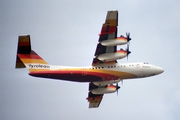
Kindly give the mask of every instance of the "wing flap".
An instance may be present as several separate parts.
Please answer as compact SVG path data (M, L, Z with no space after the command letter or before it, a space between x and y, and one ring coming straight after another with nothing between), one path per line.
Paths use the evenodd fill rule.
M90 92L89 93L88 98L87 99L89 103L89 108L98 108L102 100L103 96L103 94L96 95Z
M91 92L91 90L98 88L99 87L95 85L91 82L90 84L89 82L89 89L88 98L85 98L88 100L89 104L89 108L95 108L99 107L100 104L103 97L103 94L99 94L97 95L96 93L96 95Z

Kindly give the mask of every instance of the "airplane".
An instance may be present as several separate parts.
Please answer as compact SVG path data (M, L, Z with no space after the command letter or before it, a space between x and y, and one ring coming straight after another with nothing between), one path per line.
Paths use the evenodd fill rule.
M88 95L87 99L89 103L89 108L98 108L100 104L104 94L112 93L117 92L120 86L118 86L118 82L129 79L137 78L141 78L148 77L160 74L164 72L163 68L152 65L145 62L129 63L118 63L117 60L127 57L131 52L129 51L130 33L126 33L126 38L122 34L119 38L117 35L118 17L118 11L108 11L105 22L102 26L101 31L99 35L99 38L92 63L92 65L83 67L72 67L60 66L50 65L44 60L34 51L31 48L30 35L25 35L19 36L18 43L16 61L16 68L24 68L26 67L29 71L29 75L31 76L45 78L62 80L74 82L89 82L89 88ZM117 50L117 45L128 45L126 50L121 49Z

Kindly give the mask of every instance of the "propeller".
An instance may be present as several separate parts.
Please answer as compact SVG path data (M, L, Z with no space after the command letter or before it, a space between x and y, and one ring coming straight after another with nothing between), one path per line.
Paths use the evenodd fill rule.
M116 88L117 94L118 97L118 89L120 89L120 85L119 87L117 82L116 84Z
M131 52L130 50L129 52L129 44L127 44L127 50L126 48L127 55L127 59L128 61L128 57Z
M129 42L131 40L130 35L131 34L126 32L127 41Z

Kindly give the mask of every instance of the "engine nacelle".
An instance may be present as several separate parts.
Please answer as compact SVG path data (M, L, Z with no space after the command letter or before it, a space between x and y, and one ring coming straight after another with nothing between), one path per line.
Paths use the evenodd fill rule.
M112 84L117 83L121 81L121 79L117 79L117 80L103 81L94 82L92 83L98 86L105 86L109 84Z
M106 87L100 87L92 90L90 91L94 94L102 94L113 93L117 91L117 89L121 88L118 86L110 85Z
M127 42L127 38L121 35L121 36L114 39L111 39L105 40L99 43L102 45L105 46L114 46L127 44L128 40Z
M107 53L101 54L95 57L101 61L106 62L115 60L120 59L121 59L127 56L127 51L126 51L122 49L118 51L113 53Z

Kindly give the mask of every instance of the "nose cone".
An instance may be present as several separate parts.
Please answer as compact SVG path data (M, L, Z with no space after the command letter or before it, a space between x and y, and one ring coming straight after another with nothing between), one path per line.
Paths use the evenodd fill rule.
M156 67L156 73L159 74L163 73L164 71L164 69L159 67Z

